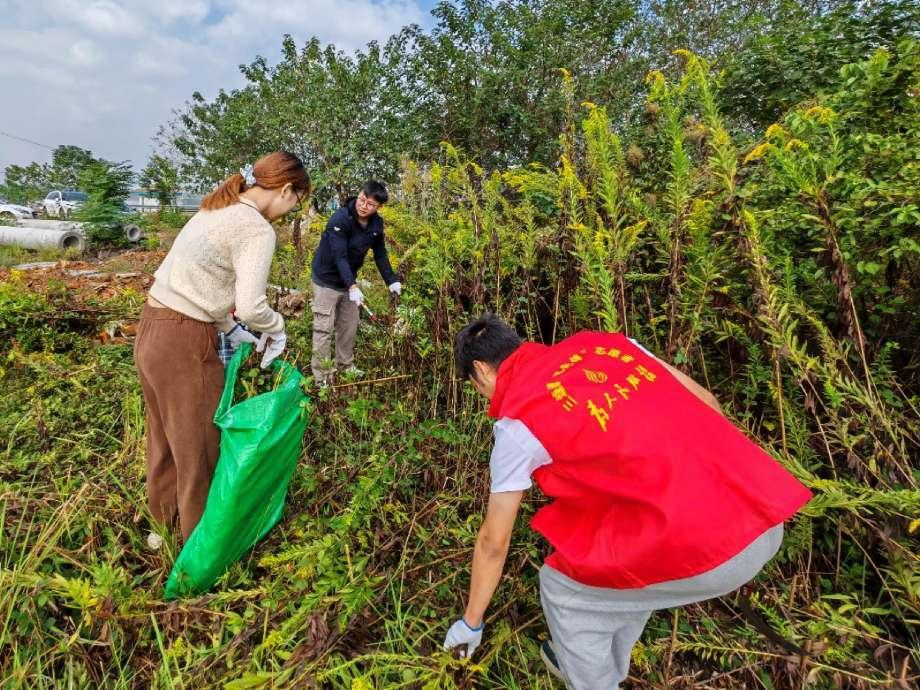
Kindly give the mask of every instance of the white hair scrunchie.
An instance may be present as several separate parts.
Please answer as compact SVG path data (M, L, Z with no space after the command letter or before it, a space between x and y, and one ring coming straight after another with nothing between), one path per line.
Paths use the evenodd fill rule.
M256 183L256 179L253 170L253 164L245 164L239 171L245 182L247 186L254 186Z

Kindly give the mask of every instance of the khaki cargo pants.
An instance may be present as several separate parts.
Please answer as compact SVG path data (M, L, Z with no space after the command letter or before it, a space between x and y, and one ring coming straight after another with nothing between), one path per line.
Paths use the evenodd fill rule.
M359 306L348 298L348 291L322 287L313 282L312 286L313 292L312 309L313 323L312 357L311 366L314 377L318 383L329 382L335 371L341 371L353 365L355 338L359 320ZM330 367L333 333L335 337L335 368Z
M134 353L145 402L147 427L147 490L150 512L155 521L171 528L178 519L183 539L188 539L203 513L219 451L220 434L213 419L224 385L224 369L216 350L217 332L213 324L195 320L171 309L153 307L146 303L142 311L135 343Z

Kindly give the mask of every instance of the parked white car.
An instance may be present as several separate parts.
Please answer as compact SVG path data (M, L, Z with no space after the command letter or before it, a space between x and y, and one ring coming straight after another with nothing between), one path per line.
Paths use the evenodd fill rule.
M0 219L7 221L13 221L31 219L38 216L31 208L21 205L9 203L4 199L0 198Z
M87 197L85 193L77 191L66 191L52 190L46 197L43 203L45 214L51 217L65 218L69 217L74 210L78 208L86 201Z

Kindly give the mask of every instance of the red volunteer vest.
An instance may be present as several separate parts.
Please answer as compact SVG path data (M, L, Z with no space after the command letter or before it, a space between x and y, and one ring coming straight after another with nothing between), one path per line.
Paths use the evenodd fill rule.
M545 563L585 585L625 589L697 575L725 563L768 529L789 518L812 497L810 491L727 420L688 391L659 361L648 355L621 334L581 332L552 347L526 342L501 364L488 415L520 420L543 443L553 462L535 471L533 477L552 502L538 511L530 524L556 549Z

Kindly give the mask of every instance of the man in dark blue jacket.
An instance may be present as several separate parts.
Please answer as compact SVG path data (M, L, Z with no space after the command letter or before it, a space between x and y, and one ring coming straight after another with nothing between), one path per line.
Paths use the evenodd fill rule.
M380 273L392 293L401 295L401 284L390 263L385 244L383 222L377 211L388 199L387 189L378 182L371 180L363 185L357 197L350 199L334 213L328 222L312 262L313 302L313 349L311 365L315 380L321 385L328 384L335 370L349 370L361 374L354 366L354 345L360 309L365 297L356 283L358 271L364 263L368 250L373 250L374 259ZM335 369L331 368L331 351L333 332L335 336Z

